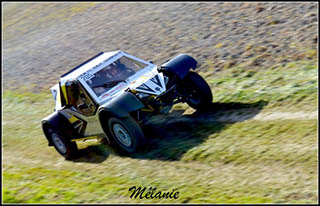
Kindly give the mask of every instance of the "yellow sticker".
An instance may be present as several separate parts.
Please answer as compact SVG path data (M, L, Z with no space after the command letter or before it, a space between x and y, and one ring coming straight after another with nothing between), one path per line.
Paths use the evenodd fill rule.
M72 123L78 120L75 116L72 115L69 119L70 123Z

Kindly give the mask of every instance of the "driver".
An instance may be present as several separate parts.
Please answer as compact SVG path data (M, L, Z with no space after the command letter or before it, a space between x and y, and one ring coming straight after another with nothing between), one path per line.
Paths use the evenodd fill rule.
M122 79L121 70L113 63L104 68L96 74L94 81L95 82L94 89L95 93L99 96L104 93L107 89L108 88L105 88L104 84L110 82L120 80ZM102 86L97 86L100 85Z
M124 78L122 78L123 74L122 76L123 73L119 67L114 63L112 63L111 65L110 63L110 68L107 72L109 76L110 75L112 78L112 80L120 80Z
M104 83L106 83L121 80L125 80L132 75L136 73L132 70L133 69L128 68L118 60L117 60L101 70L101 71L97 73L95 78L94 79L95 84L98 85L102 85L100 88L95 86L94 90L95 92L98 96L105 92L106 90L107 89L103 86Z
M131 75L135 74L134 70L133 70L129 68L125 65L120 62L120 60L118 60L114 62L110 65L111 67L111 68L110 72L114 79L115 80L124 80L131 76Z

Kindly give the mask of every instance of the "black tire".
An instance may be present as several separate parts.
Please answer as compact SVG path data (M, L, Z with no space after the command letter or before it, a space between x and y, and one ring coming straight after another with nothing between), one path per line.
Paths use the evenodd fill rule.
M111 145L115 147L121 154L125 154L125 155L137 152L137 151L141 150L146 143L147 142L144 136L144 134L141 128L135 120L131 117L122 118L120 119L115 117L111 117L108 121L108 128L109 132L111 135L110 141Z
M210 88L206 81L198 74L194 72L190 71L189 71L183 80L184 92L187 104L193 108L197 110L205 110L212 102L212 93Z
M48 131L49 136L51 139L53 145L58 152L64 157L68 160L74 158L78 154L78 150L77 146L75 142L71 142L70 140L66 139L60 131L56 131L55 129L49 128Z

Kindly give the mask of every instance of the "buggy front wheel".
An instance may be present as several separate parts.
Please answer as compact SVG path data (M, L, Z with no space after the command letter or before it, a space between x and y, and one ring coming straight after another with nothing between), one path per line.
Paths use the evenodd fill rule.
M142 149L146 142L143 131L142 130L136 121L131 117L121 118L111 117L108 121L108 127L112 137L111 140L111 144L116 147L119 151L120 152L126 154L137 152L138 150Z
M210 88L206 81L198 74L194 72L190 71L189 71L183 80L184 93L183 94L187 104L193 108L197 110L203 110L207 108L212 102L212 93Z

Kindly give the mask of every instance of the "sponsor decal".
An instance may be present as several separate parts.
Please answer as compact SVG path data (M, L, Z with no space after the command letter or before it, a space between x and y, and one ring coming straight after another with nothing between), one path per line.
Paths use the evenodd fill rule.
M161 92L165 91L165 86L161 78L162 76L157 74L152 77L147 81L143 83L139 86L135 88L137 91L159 95Z
M85 73L80 76L80 77L83 81L87 81L93 78L95 76L93 74L86 72Z
M145 91L154 92L151 88L144 83L143 84L136 88L137 89L139 89Z
M157 76L152 77L150 80L154 83L158 85L160 87L162 87L162 85L159 78L159 75L155 75Z
M100 99L102 99L106 97L111 96L116 93L125 86L127 85L123 82L122 83L108 91L108 92L100 97Z

